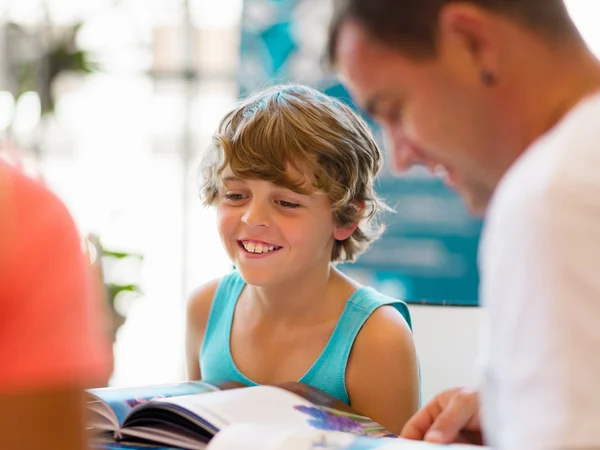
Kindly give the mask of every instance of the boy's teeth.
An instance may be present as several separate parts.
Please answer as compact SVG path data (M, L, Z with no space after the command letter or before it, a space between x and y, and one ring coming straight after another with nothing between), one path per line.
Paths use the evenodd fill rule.
M271 251L272 251L276 248L273 246L267 246L266 244L250 242L243 242L243 245L246 250L251 253L265 253Z

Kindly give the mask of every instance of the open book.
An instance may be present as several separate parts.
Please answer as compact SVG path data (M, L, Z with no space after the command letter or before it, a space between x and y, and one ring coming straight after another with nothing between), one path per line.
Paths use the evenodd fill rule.
M200 381L136 388L107 388L88 391L89 428L96 443L118 443L138 446L173 447L187 449L229 450L242 448L250 450L316 449L349 450L378 448L405 450L433 450L441 447L399 439L377 423L357 413L337 399L315 388L297 383L288 383L277 386L263 386L247 387L236 382L213 383Z
M171 446L187 449L204 449L212 437L220 431L234 424L255 423L299 430L333 430L374 437L392 436L390 432L368 418L359 415L341 401L315 388L299 383L288 383L277 386L263 386L247 387L235 382L213 383L199 381L166 385L135 388L106 388L89 390L87 403L89 428L95 441L132 443Z

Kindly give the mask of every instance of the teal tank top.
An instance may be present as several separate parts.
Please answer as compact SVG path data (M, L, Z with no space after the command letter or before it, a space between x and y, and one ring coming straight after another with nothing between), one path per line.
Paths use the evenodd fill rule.
M349 404L349 398L346 387L345 378L347 363L354 342L362 326L375 310L384 305L392 305L398 310L412 329L410 315L407 305L403 302L384 295L369 287L359 287L348 300L344 310L324 350L299 382L313 386ZM246 283L238 272L233 272L222 279L215 293L200 354L200 365L202 378L206 380L225 380L238 381L250 387L258 384L249 379L240 372L232 358L230 342L231 330L235 308L239 297Z

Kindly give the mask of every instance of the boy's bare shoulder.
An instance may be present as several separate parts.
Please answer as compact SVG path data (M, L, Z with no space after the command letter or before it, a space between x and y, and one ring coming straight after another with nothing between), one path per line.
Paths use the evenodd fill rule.
M380 423L395 433L399 433L405 423L419 407L419 373L415 347L410 329L402 314L394 306L386 305L377 308L364 324L357 337L352 348L346 373L346 387L352 405L356 410Z
M365 323L357 337L353 350L355 354L370 354L374 357L373 353L378 354L385 359L388 356L412 353L414 346L412 333L406 321L402 315L394 306L388 305L384 305L375 310Z
M186 313L188 325L192 326L195 328L204 328L208 320L214 296L221 280L220 278L209 281L197 288L190 296L187 303Z

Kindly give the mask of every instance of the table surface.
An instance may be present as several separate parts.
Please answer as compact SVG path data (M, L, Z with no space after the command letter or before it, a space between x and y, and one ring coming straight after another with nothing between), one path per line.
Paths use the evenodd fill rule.
M160 447L141 447L129 445L111 444L97 444L92 446L92 450L126 450L124 449L131 450L177 450L172 448Z

